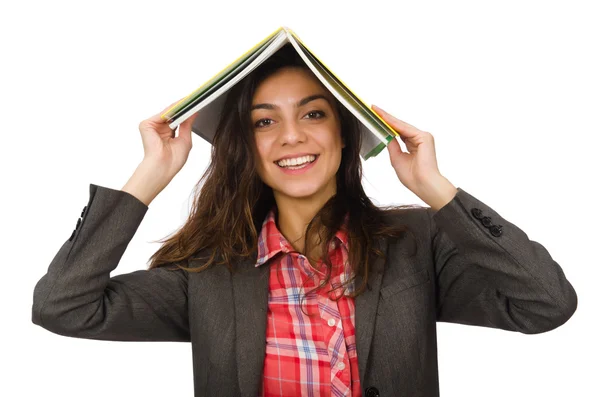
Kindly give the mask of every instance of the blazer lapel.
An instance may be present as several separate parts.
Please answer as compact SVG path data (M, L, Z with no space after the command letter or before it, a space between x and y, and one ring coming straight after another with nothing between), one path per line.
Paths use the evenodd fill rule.
M364 292L355 298L355 328L357 355L359 368L359 373L361 385L365 385L365 373L370 350L379 298L379 295L383 274L385 259L377 257L370 265L367 288ZM387 255L387 249L388 243L386 238L379 238L376 242L376 246ZM361 284L363 280L361 276L357 275L355 281L357 287Z
M242 396L256 396L259 392L266 350L266 328L268 301L269 266L265 265L255 268L256 256L240 262L232 277L233 291L235 308L236 348L238 380Z

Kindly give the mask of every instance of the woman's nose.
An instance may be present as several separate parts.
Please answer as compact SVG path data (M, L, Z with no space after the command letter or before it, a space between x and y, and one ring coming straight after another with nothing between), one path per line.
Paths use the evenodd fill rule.
M299 142L304 142L306 139L306 134L301 125L295 122L291 121L292 122L285 122L282 129L280 140L282 144L284 143L291 144L295 144Z

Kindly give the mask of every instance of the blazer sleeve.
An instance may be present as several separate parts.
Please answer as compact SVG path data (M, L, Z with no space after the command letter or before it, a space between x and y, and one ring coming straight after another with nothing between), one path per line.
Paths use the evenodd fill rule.
M553 259L544 246L532 240L520 229L491 208L462 189L457 187L458 192L452 200L437 211L427 207L429 217L432 249L436 276L436 308L438 321L497 328L529 334L541 333L557 328L568 320L576 310L578 299L574 289L561 268Z
M64 243L49 265L47 272L36 284L33 295L32 322L56 334L79 338L121 341L190 341L188 314L187 272L176 267L174 263L164 267L142 270L110 277L110 272L116 268L124 252L148 209L145 204L127 192L90 184L90 196L71 238Z

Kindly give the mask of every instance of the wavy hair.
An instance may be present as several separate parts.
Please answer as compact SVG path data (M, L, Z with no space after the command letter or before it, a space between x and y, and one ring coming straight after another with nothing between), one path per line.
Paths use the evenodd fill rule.
M151 256L150 269L175 264L174 270L180 269L190 272L201 272L213 266L227 266L230 272L235 272L235 261L257 255L259 233L263 222L270 209L276 205L272 189L263 182L257 172L254 152L255 144L249 111L255 91L262 81L282 67L308 68L290 44L286 44L280 50L233 87L227 95L212 144L210 164L195 187L193 204L188 218L184 225L172 235L158 241L164 244ZM414 204L396 206L376 207L362 188L362 165L360 156L361 136L357 119L336 99L336 109L340 118L342 135L346 145L342 150L341 164L336 175L337 191L322 207L308 225L305 234L305 253L312 252L309 246L313 240L322 247L320 258L327 268L326 277L316 289L326 286L331 276L332 263L328 255L328 248L338 229L343 226L345 215L350 214L347 226L349 252L348 261L355 275L361 274L363 282L348 296L355 297L362 293L367 285L370 265L374 255L385 257L385 253L375 248L374 239L378 237L403 237L407 232L414 236L407 226L389 222L392 218L409 208L421 206ZM200 267L189 267L189 259L202 259ZM344 290L356 277L352 277L341 286ZM277 255L268 262L274 262Z

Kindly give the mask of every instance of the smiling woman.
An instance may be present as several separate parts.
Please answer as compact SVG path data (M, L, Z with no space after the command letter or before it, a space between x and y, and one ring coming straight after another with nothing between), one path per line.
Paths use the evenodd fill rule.
M284 47L231 89L227 97L213 143L210 165L199 182L191 213L182 228L167 239L151 259L150 269L110 277L148 209L149 204L183 166L191 148L191 118L182 123L176 138L158 114L139 124L147 157L121 191L91 184L89 201L71 237L65 242L34 290L32 322L61 335L101 340L192 341L195 395L199 396L298 396L302 395L439 396L437 360L436 322L448 322L496 328L530 334L549 331L565 323L577 308L577 295L563 272L544 247L483 202L449 182L438 173L432 135L387 114L383 115L402 135L409 152L403 152L395 140L387 146L392 166L403 184L429 204L381 208L374 205L362 188L361 137L356 118L335 100L305 66L291 47Z
M330 348L345 367L329 368L330 357L325 350L318 350L307 356L295 348L284 353L290 358L305 356L304 360L318 362L319 372L313 373L314 391L328 393L335 388L343 394L361 395L354 331L354 298L366 290L373 262L384 255L377 242L381 238L407 239L412 232L405 224L391 221L416 205L381 208L374 205L362 188L361 137L357 119L319 82L290 45L286 45L230 91L213 142L211 162L204 176L205 181L195 199L194 210L185 226L153 255L152 268L184 260L204 249L211 253L210 258L199 261L200 265L183 269L189 272L200 272L221 263L236 271L235 263L248 256L259 265L271 267L267 324L305 324L301 333L315 338L297 339L285 329L269 327L266 332L262 387L266 396L286 385L287 395L301 395L307 393L295 364L290 363L281 374L277 369L281 358L276 352L291 346L318 343ZM331 317L320 319L318 307L325 308L336 317L345 319L336 333L326 335L316 330L320 321L334 321ZM277 305L278 298L290 301L289 305ZM296 297L288 296L288 291L303 291ZM341 379L332 384L330 378L337 375ZM327 286L334 290L331 301ZM293 273L284 271L292 265ZM413 238L412 249L417 248Z
M390 216L414 205L381 208L374 205L362 189L362 165L359 154L361 137L356 119L320 82L310 71L289 43L234 87L228 94L221 118L214 138L210 165L201 179L202 184L194 203L195 210L181 230L171 238L153 255L151 267L182 260L203 249L214 248L213 255L201 268L187 271L200 271L216 262L230 266L232 258L255 254L261 226L271 210L277 213L276 223L294 250L306 257L310 264L315 265L320 261L329 268L328 249L349 212L354 214L346 226L354 242L349 254L355 271L367 276L369 256L378 254L373 246L373 240L381 236L396 237L406 234L407 228L389 223ZM365 283L356 290L363 291Z

